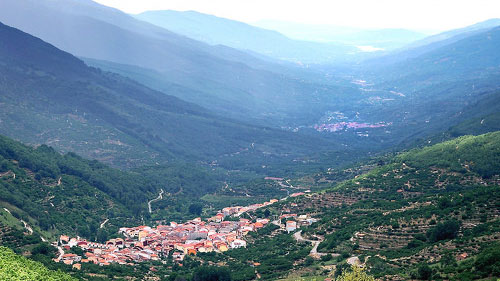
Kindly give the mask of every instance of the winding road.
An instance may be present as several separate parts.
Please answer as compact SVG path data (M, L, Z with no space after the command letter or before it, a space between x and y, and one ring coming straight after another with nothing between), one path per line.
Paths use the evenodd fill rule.
M58 262L63 258L61 257L65 254L64 251L61 246L57 246L58 252L59 252L59 256L56 258L56 262Z
M149 201L148 202L148 207L149 213L152 213L151 204L152 202L160 200L163 198L163 194L164 192L162 188L157 198L153 199Z
M299 242L309 242L313 244L313 248L311 250L309 255L312 257L316 258L320 258L320 257L328 254L324 253L319 253L317 250L317 249L319 245L324 239L314 240L305 239L301 234L302 230L300 230L293 234L295 240L297 240ZM339 254L330 254L334 257L339 256Z
M33 233L33 229L23 220L19 220L24 224L24 228L25 228L31 236Z

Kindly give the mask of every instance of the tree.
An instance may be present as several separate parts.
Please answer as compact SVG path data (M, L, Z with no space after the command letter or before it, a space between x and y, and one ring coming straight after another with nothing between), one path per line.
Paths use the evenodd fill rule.
M491 275L496 276L500 276L500 244L496 244L489 247L481 252L477 257L475 263L475 267L482 275L484 277Z
M269 209L265 209L264 214L263 212L264 216L265 218L266 216L266 218L270 216L271 212L270 213Z
M196 270L193 276L193 281L230 281L231 277L229 271L225 268L203 266L205 267L201 267Z
M203 209L203 205L199 203L194 203L189 206L189 211L191 214L198 215L198 216L201 215Z
M340 276L335 279L337 281L374 281L375 279L374 277L367 274L364 270L364 269L358 266L353 265L352 268L351 266L352 271L344 271Z
M305 258L304 264L305 266L309 266L313 264L314 263L314 259L311 257L309 256Z
M422 280L430 280L430 279L432 276L432 270L427 264L423 264L421 265L420 265L417 271L418 275L418 278Z
M99 230L98 228L97 235L97 241L101 243L102 243L106 242L108 238L108 234L106 230L104 228L100 228Z
M47 243L42 242L44 243L39 243L38 245L34 247L32 251L32 255L36 255L39 254L51 257L55 257L54 252L55 254L56 249Z
M450 220L443 223L441 223L437 224L434 228L430 229L428 233L427 234L430 240L430 241L435 242L447 239L451 239L455 238L459 230L460 226L459 222L455 220Z
M455 257L450 253L448 253L442 256L440 263L441 261L442 266L446 267L448 266L452 267L456 267L457 265L457 263Z

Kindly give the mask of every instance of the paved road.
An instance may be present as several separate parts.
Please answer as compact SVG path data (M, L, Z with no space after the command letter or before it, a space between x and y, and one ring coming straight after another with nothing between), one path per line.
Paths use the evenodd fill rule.
M101 222L100 228L103 228L105 224L110 220L108 219L106 219L102 224Z
M293 235L296 240L300 242L309 242L313 244L313 248L311 250L309 255L316 258L320 258L321 256L328 255L325 253L319 253L317 250L317 249L319 245L323 240L323 239L316 240L312 240L306 239L301 235L302 230L300 230ZM339 254L332 254L332 256L339 256Z
M63 255L64 255L64 251L61 246L58 246L57 248L59 252L59 256L56 258L56 262L59 262L61 260Z
M149 213L152 213L151 204L152 202L156 201L161 200L164 192L162 188L157 198L153 199L149 201L148 202L148 207Z
M356 256L352 256L354 257L351 257L347 259L347 263L350 265L360 265L361 263L358 257Z
M24 227L27 231L28 229L28 231L30 235L33 234L33 231L31 227L23 220L20 221L24 224Z

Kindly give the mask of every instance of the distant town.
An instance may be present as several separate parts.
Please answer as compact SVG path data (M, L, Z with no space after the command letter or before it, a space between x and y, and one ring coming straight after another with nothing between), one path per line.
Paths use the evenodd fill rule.
M82 263L92 263L104 266L114 263L124 265L133 265L138 262L153 260L159 260L170 255L174 261L181 263L186 255L196 255L200 253L217 252L222 253L231 249L244 248L248 245L244 238L249 232L257 231L270 223L277 225L287 232L293 232L301 226L313 224L317 220L306 215L282 214L275 222L265 218L258 218L251 220L244 218L236 219L244 214L274 204L280 200L274 199L267 202L244 207L240 206L228 207L221 210L214 216L205 221L200 218L196 218L183 223L172 222L168 225L127 227L120 228L119 233L124 237L111 239L103 243L92 242L82 238L63 235L53 244L59 248L59 256L53 260L70 265L77 269L81 269ZM64 253L70 251L72 247L81 248L84 252L83 256L72 253ZM304 193L292 193L289 197L296 197L304 195Z

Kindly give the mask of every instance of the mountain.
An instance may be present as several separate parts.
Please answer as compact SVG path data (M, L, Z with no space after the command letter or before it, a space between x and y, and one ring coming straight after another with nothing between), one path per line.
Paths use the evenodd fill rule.
M353 245L359 245L352 255L364 255L375 252L378 254L364 260L368 269L375 277L408 275L419 278L419 269L421 261L431 266L440 262L440 267L432 271L433 279L448 278L455 280L462 280L467 276L471 279L485 278L497 274L493 268L485 269L481 260L494 249L498 249L498 241L494 237L499 231L499 219L494 210L499 198L498 173L498 152L500 148L500 132L483 135L463 137L422 149L408 152L395 157L390 164L375 169L367 174L339 185L330 192L334 194L360 200L346 209L335 207L326 213L316 229L331 229L319 247L322 251L334 252ZM469 263L460 263L461 269L456 268L456 261L463 252ZM491 264L498 264L499 260L490 260ZM474 241L483 241L478 244Z
M411 49L431 44L437 42L442 41L446 41L450 39L449 44L462 38L486 31L495 27L500 26L500 19L494 18L488 20L471 25L463 28L455 29L447 31L434 35L425 38L417 41L405 47Z
M500 40L500 26L479 33L471 35L452 43L421 54L414 58L409 58L405 61L393 63L383 63L382 70L389 70L380 76L399 80L411 75L424 79L431 76L436 80L443 80L444 76L456 79L482 77L490 75L496 75L498 71L500 57L495 51L499 44ZM378 67L377 71L381 70Z
M220 175L212 170L192 164L174 162L163 165L147 166L125 171L112 168L95 160L87 160L71 152L63 155L45 144L34 147L27 146L4 136L0 136L0 208L0 242L7 231L3 231L1 226L17 229L26 227L19 220L25 221L35 234L52 240L56 234L75 234L95 240L96 236L105 237L107 233L112 234L125 225L139 225L143 220L157 219L161 212L161 219L185 219L195 216L189 210L189 205L201 203L200 197L215 191L224 184ZM164 193L162 205L153 204L150 212L148 208L148 201L157 197L160 192ZM106 220L106 228L100 226ZM14 239L4 239L9 242Z
M492 19L462 28L448 31L427 37L421 40L416 41L379 57L367 59L369 63L377 63L388 64L402 62L425 54L467 38L487 31L496 27L500 26L500 19Z
M254 25L264 28L275 30L297 40L338 43L356 47L359 46L369 46L375 49L391 50L400 48L406 45L422 39L427 36L423 33L406 29L366 29L328 25L312 25L288 22L272 21L259 21Z
M386 122L393 122L392 130L406 136L407 141L425 138L442 132L470 118L480 118L482 110L485 116L499 111L497 99L499 87L497 82L500 76L500 56L496 50L500 44L500 28L497 27L487 31L467 37L456 42L425 53L413 58L400 61L394 53L395 60L380 60L376 63L367 63L362 66L362 70L355 75L368 82L359 87L374 99L374 103L379 104L368 109L364 113L370 115L372 119L384 117ZM480 108L473 105L481 104Z
M257 58L246 53L221 45L213 46L181 36L159 27L136 19L115 9L109 8L87 0L45 0L41 1L29 0L22 1L4 0L0 12L0 21L38 37L73 55L121 65L129 65L153 71L162 76L167 83L182 86L182 91L173 90L168 93L232 117L237 117L241 120L258 119L265 119L281 125L298 116L309 118L318 118L318 110L315 105L323 105L322 101L331 101L331 96L338 93L335 88L310 83L302 77L288 76L279 71L283 67Z
M278 59L307 64L308 63L325 63L334 62L342 59L357 49L339 44L332 44L293 40L275 31L259 28L245 23L200 13L193 11L187 11L183 12L170 10L162 11L149 11L133 16L139 19L148 22L188 37L197 40L213 45L223 45L242 50L246 50Z
M221 157L233 159L249 159L253 164L279 159L289 161L328 145L323 141L280 130L253 126L218 116L198 106L182 101L177 98L152 90L123 77L88 67L80 60L30 35L4 25L0 25L0 62L0 88L3 93L0 98L2 104L0 130L2 134L34 144L44 143L49 144L61 151L72 151L84 156L122 167L135 167L150 164L162 163L176 159L211 162Z

